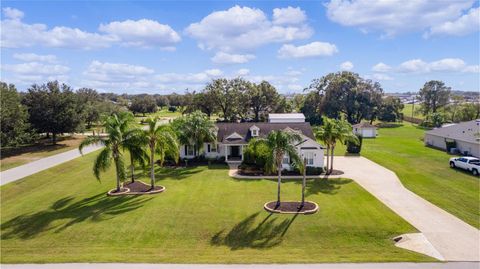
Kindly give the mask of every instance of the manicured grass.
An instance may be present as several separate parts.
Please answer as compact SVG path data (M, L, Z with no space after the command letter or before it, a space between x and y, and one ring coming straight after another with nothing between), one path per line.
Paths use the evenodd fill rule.
M404 104L404 108L402 111L403 115L408 117L412 117L412 111L414 108L413 116L414 118L423 119L424 119L424 116L420 111L421 104L414 104L416 105L410 104Z
M77 148L83 138L79 136L71 137L60 138L56 145L52 145L51 142L45 139L34 145L22 146L18 148L12 148L2 149L1 155L2 157L0 161L0 171L4 171L39 159L61 153L70 150Z
M114 186L113 168L102 176L103 182L97 182L90 173L95 152L83 157L63 164L16 182L1 187L1 263L54 262L156 262L189 263L283 263L397 261L432 261L429 257L395 247L390 238L416 230L355 183L348 179L317 180L308 182L306 199L319 203L320 211L313 215L270 215L261 208L265 202L275 199L277 182L270 180L236 180L228 177L225 166L200 167L174 170L158 169L160 177L157 183L167 187L163 194L140 197L106 197L105 192ZM295 200L300 199L301 181L287 181L282 186L283 200Z
M448 161L451 156L443 151L426 147L421 140L424 135L424 130L409 123L404 123L402 127L392 128L379 128L379 136L375 139L364 139L361 154L366 157L394 171L406 187L420 196L449 212L475 227L480 228L480 184L479 179L465 172L449 168Z

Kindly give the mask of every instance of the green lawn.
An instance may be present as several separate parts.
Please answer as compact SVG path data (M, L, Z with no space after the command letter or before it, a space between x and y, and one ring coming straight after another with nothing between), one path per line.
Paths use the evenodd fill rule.
M405 115L404 116L412 117L412 109L416 109L415 110L413 113L413 117L416 118L420 119L424 119L424 118L423 114L419 110L421 106L420 104L414 104L416 105L410 104L404 104L404 108L401 112Z
M402 127L392 128L379 128L379 136L375 139L363 139L362 155L396 172L402 182L407 188L436 205L474 226L480 228L480 187L479 179L465 172L449 168L448 160L451 156L442 151L426 147L420 139L424 137L424 130L409 123L404 123Z
M219 166L157 171L163 176L157 181L168 189L162 194L140 197L106 197L105 192L114 186L113 168L103 176L103 181L97 182L90 171L95 153L63 164L16 182L0 187L1 197L1 263L54 262L151 262L194 263L273 263L412 261L433 261L428 257L395 247L391 238L404 233L415 232L415 229L355 183L347 179L316 180L307 182L307 199L319 203L320 211L313 215L270 215L262 209L264 203L275 198L276 182L269 180L236 180L228 177L226 167ZM301 184L297 181L288 181L282 185L284 200L295 200L300 198Z

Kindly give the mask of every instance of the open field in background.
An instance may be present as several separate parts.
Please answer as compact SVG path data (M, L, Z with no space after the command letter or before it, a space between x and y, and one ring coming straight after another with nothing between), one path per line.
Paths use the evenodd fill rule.
M405 122L397 128L380 128L378 137L374 139L364 139L361 154L375 162L395 172L407 188L420 196L456 216L475 227L480 228L480 186L479 179L461 170L451 169L448 162L452 156L441 150L425 147L422 140L425 130L410 123Z
M56 145L52 145L51 140L49 139L41 139L38 144L23 146L16 148L10 148L2 149L1 154L0 167L0 171L2 171L16 167L39 159L61 153L70 150L77 148L81 142L83 138L82 136L69 136L65 137L58 137L59 140Z
M220 166L156 170L159 176L157 183L165 186L167 190L163 194L140 197L106 197L105 192L114 186L113 167L103 176L101 182L96 181L91 172L93 160L96 152L1 187L1 230L2 242L1 255L3 263L34 262L153 262L192 263L286 263L407 261L432 261L429 257L395 247L392 240L394 236L416 230L350 179L310 180L307 186L307 199L319 203L320 211L313 215L271 215L263 210L263 203L276 198L276 180L238 180L228 177L226 166ZM300 200L301 182L289 180L282 185L282 195L285 200Z
M404 108L402 111L403 115L408 117L412 117L412 111L414 108L413 114L413 118L424 119L424 116L420 111L421 104L414 104L416 105L410 104L404 104Z

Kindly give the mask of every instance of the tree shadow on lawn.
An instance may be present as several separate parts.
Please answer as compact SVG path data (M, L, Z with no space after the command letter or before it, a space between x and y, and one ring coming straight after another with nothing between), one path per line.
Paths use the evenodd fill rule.
M160 180L170 179L179 180L187 178L194 174L201 172L202 170L197 167L178 167L174 168L162 167L157 166L156 168L155 166L155 173L156 181L162 181ZM149 176L149 172L145 174L147 174L148 178Z
M350 179L335 178L335 179L322 178L320 179L314 179L308 182L307 181L306 190L306 196L314 195L320 193L333 195L338 193L338 192L341 188L342 185L348 184L352 182L352 180Z
M84 199L77 202L71 203L75 197L70 196L62 198L53 203L49 209L44 210L31 214L20 215L1 224L0 228L2 233L1 238L3 240L13 238L29 239L34 237L40 233L52 230L57 233L75 224L89 219L93 221L101 221L139 208L145 203L153 198L144 199L144 197L130 196L109 197L102 193ZM69 220L67 223L51 226L52 223L59 220Z
M260 212L251 215L234 226L228 233L224 235L225 230L222 230L216 233L211 239L210 244L216 246L220 246L222 245L227 246L232 250L237 250L247 248L260 249L271 248L280 244L283 240L283 238L287 231L298 215L297 213L290 219L284 219L283 221L277 222L277 217L272 218L273 213L268 214L260 223L256 224L256 220Z

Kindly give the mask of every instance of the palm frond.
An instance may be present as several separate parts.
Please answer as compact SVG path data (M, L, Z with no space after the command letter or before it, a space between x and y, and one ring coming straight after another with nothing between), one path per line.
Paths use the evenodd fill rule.
M93 169L94 174L98 181L99 179L100 181L100 172L102 172L106 170L110 167L112 159L112 156L110 148L106 147L105 148L101 150L101 151L97 157L94 162Z
M83 140L80 144L78 148L80 153L83 155L83 151L84 147L95 144L99 143L104 144L103 142L105 142L98 136L89 136Z

